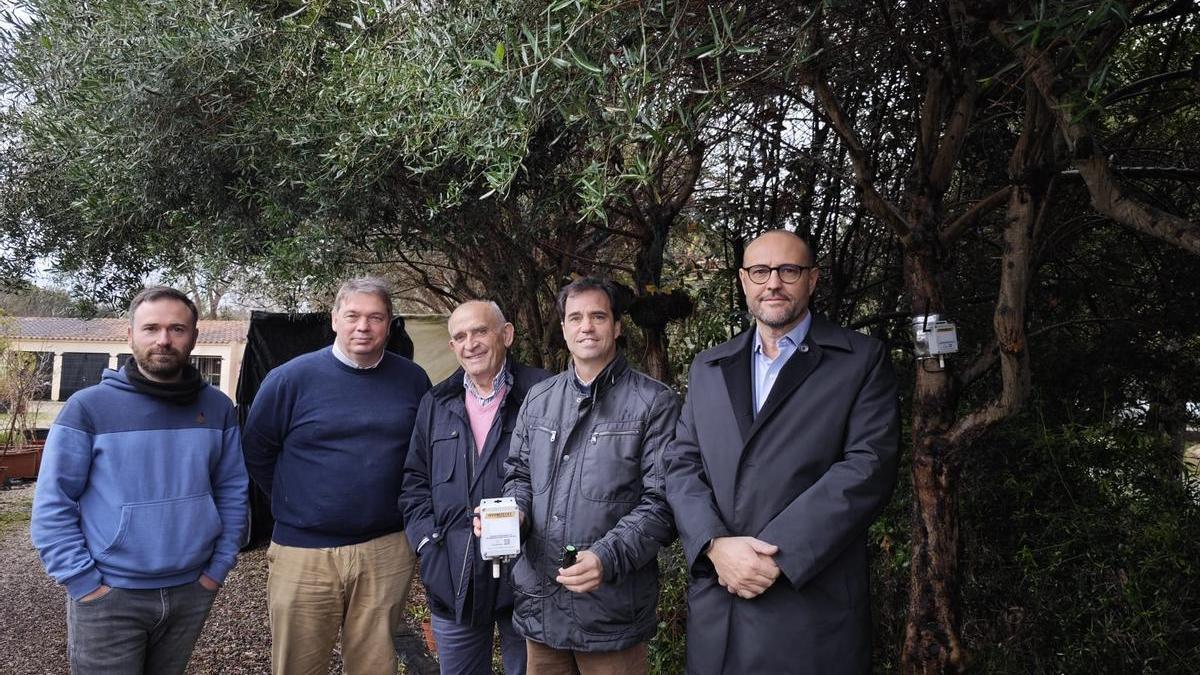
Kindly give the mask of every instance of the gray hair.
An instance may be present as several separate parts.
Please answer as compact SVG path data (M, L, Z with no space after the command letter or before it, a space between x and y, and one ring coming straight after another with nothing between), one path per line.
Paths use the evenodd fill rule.
M197 328L198 320L198 310L194 302L184 293L176 289L165 286L153 286L144 289L135 295L130 303L128 311L131 324L133 323L136 310L142 303L153 302L163 299L171 299L180 302L186 306L190 312L193 320L193 328Z
M335 298L332 310L335 314L349 295L360 293L375 295L381 299L386 307L389 321L393 318L394 313L390 287L388 283L379 277L361 277L345 281L340 287Z

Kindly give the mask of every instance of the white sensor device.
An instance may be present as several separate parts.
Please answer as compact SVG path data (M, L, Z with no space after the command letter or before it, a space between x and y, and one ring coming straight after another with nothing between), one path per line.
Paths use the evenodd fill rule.
M510 497L483 499L478 507L481 526L480 553L483 559L493 561L493 577L499 578L499 566L501 562L516 556L520 553L520 523L516 501Z

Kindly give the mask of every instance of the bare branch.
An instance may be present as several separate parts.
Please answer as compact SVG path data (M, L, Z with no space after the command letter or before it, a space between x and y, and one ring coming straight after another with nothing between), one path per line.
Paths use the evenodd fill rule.
M1194 253L1200 255L1200 224L1163 210L1127 194L1119 178L1110 165L1097 140L1082 121L1075 119L1071 106L1056 93L1060 84L1056 70L1045 52L1036 52L1025 46L1016 44L999 23L992 23L991 33L1003 44L1013 50L1022 60L1031 79L1048 107L1053 113L1060 132L1073 151L1076 166L1088 189L1093 207L1116 222Z
M1070 320L1059 322L1042 327L1029 333L1030 338L1037 337L1050 332L1069 326L1086 324L1105 323L1115 323L1119 322L1136 323L1135 319L1120 317L1096 317L1094 318L1087 318Z
M1162 167L1144 166L1142 167L1110 167L1111 171L1121 176L1143 178L1171 178L1189 182L1194 181L1200 182L1200 170L1191 169L1184 167ZM1067 169L1060 172L1064 176L1082 176L1081 170L1077 169Z
M577 254L548 242L542 242L541 247L563 257L583 262L592 265L603 267L628 273L632 276L636 272L632 267L615 263L611 263L601 260Z
M1158 84L1184 78L1196 78L1191 68L1156 74L1128 84L1117 89L1103 97L1099 103L1103 106L1111 105L1129 98L1136 97L1148 89Z
M1040 207L1052 175L1035 170L1046 162L1052 141L1050 112L1032 91L1026 91L1026 112L1021 134L1010 158L1008 172L1014 183L1008 194L1003 241L999 291L993 314L995 344L984 350L979 359L962 379L977 378L990 367L989 361L993 348L1000 363L1002 390L990 403L958 420L947 433L947 443L958 447L1018 411L1025 401L1031 386L1030 358L1025 324L1028 289L1032 275L1033 232L1043 211Z
M812 80L812 87L818 99L821 103L826 116L846 147L854 170L855 184L862 190L864 203L870 212L892 228L900 239L907 245L911 237L911 231L904 216L897 206L889 201L878 192L866 152L851 123L823 75L819 73Z
M641 240L644 235L632 231L623 229L610 227L599 222L589 223L589 227L604 232L618 236L625 237L635 240ZM626 215L629 212L622 212L622 215Z
M972 363L955 374L956 381L961 388L968 386L981 377L993 367L999 358L998 343L994 340L985 345L977 357Z
M975 106L978 96L975 74L969 70L960 76L965 83L963 90L956 101L930 170L929 180L931 188L939 195L944 193L949 183L965 142L972 120Z
M680 180L680 188L666 202L664 206L673 216L679 212L691 197L695 188L703 164L704 148L703 144L697 142L690 145L686 156L687 160L686 167Z
M948 247L955 242L964 234L966 230L972 227L987 213L1008 200L1012 189L1012 186L1004 186L973 204L968 210L953 221L943 226L941 236L942 246Z

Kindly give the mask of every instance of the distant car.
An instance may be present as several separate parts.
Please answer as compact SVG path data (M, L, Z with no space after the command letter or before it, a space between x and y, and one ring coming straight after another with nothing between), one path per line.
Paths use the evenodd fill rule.
M309 313L274 313L257 311L252 313L237 387L236 400L239 423L244 424L254 398L269 371L299 355L311 352L332 344L335 336L332 330L330 316L327 312ZM251 482L249 494L250 507L248 511L249 524L243 549L270 539L273 525L269 498ZM414 353L414 343L406 331L403 317L397 316L393 319L387 350L411 359Z

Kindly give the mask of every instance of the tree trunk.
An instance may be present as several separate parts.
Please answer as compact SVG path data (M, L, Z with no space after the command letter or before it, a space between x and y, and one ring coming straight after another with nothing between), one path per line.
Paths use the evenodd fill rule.
M948 372L931 372L919 361L914 394L912 472L915 502L909 613L903 657L904 671L910 673L957 673L965 670L968 659L960 634L960 603L958 483L962 454L982 432L1016 412L1024 402L1031 384L1025 325L1026 297L1031 275L1032 233L1036 230L1052 174L1052 124L1048 112L1035 96L1029 95L1022 133L1008 164L1013 187L1008 193L998 295L993 320L1003 385L996 399L963 416L957 415L958 393L968 381L951 378ZM915 315L942 308L938 278L941 263L934 253L910 250L906 259L906 275ZM914 226L914 232L928 232L928 226Z
M640 242L634 265L635 302L640 308L634 311L632 317L642 331L645 347L642 365L646 374L665 383L669 376L667 323L674 318L664 311L663 297L660 293L667 241L677 211L662 208L655 205L639 223L644 234Z
M958 563L959 541L957 486L959 471L959 456L944 442L956 405L956 391L949 373L927 362L918 362L913 400L912 443L912 478L914 491L908 619L902 657L902 671L908 673L958 673L965 667L965 651L959 635L960 616ZM938 275L941 263L931 245L906 250L906 278L914 316L942 311L942 302Z
M646 343L643 362L646 374L660 381L666 382L670 374L668 355L669 342L665 326L644 326L643 333Z

